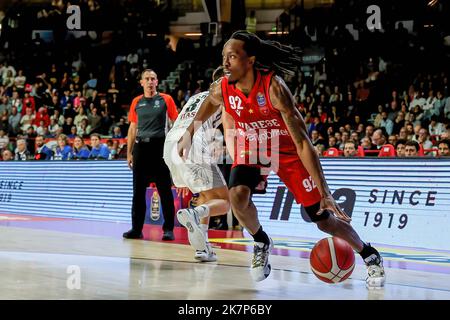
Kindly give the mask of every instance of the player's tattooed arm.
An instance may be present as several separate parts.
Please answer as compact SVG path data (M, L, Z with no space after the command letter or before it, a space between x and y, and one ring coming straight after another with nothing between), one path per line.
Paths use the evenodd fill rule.
M337 218L348 222L352 220L339 206L335 201L331 194L323 173L319 158L307 134L306 126L302 116L295 106L294 100L292 95L288 88L282 79L278 77L272 78L269 92L271 101L275 109L279 110L290 134L296 146L298 155L309 174L316 184L321 195L320 207L317 213L319 215L326 210L331 210Z
M320 162L316 152L308 136L306 126L302 116L296 108L293 96L283 80L277 76L272 78L269 93L273 107L279 111L296 146L298 154L308 172L314 180L322 197L326 197L330 195L330 191L326 182Z

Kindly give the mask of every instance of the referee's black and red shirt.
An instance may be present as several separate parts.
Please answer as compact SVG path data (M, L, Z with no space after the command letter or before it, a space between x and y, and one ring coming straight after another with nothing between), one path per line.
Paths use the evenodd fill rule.
M130 122L135 122L137 125L137 137L142 138L164 138L169 129L169 119L175 121L178 115L177 108L174 101L170 95L159 93L149 99L141 95L133 99L130 109L128 118Z

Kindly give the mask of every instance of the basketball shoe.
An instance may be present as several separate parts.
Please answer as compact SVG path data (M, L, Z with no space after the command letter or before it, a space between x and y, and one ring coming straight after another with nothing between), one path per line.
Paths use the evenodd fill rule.
M270 274L271 270L271 266L269 262L269 256L273 247L273 241L269 236L270 244L265 244L261 242L255 242L254 246L254 250L251 268L251 275L254 281L258 282L266 279Z
M195 260L202 262L213 262L217 261L217 257L215 252L212 249L211 245L209 243L207 244L208 250L196 250L195 257L194 255Z
M202 251L207 251L208 253L208 248L206 238L202 229L201 229L199 216L196 209L182 209L177 212L177 218L180 223L188 230L188 238L191 245L197 250Z
M374 289L383 287L386 279L383 264L382 258L377 250L368 244L370 250L372 251L370 255L364 259L365 265L366 263L368 275L366 279L366 285L369 289L376 288Z

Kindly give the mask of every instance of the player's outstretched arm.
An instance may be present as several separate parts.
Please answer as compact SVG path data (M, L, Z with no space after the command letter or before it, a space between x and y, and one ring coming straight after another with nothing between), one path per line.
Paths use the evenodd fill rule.
M323 210L328 209L333 211L337 217L349 222L350 219L335 202L331 194L327 183L318 157L308 136L305 123L300 113L295 107L294 98L283 80L277 76L272 78L269 92L271 101L274 108L280 111L281 115L296 146L298 154L303 164L317 186L322 198L320 208L318 214L322 213Z
M178 154L185 160L187 156L191 147L192 139L196 130L202 126L204 122L208 120L222 105L222 101L221 78L211 84L208 97L203 101L192 122L186 130L185 134L180 139L178 142Z

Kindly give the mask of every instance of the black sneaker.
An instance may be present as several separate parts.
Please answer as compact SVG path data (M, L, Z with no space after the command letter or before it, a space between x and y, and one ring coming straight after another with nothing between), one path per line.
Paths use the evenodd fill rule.
M164 231L162 239L164 241L170 241L175 240L175 239L173 231L167 230L169 231Z
M143 237L143 233L141 232L136 231L132 229L128 231L124 233L123 234L123 238L130 239L142 239Z

